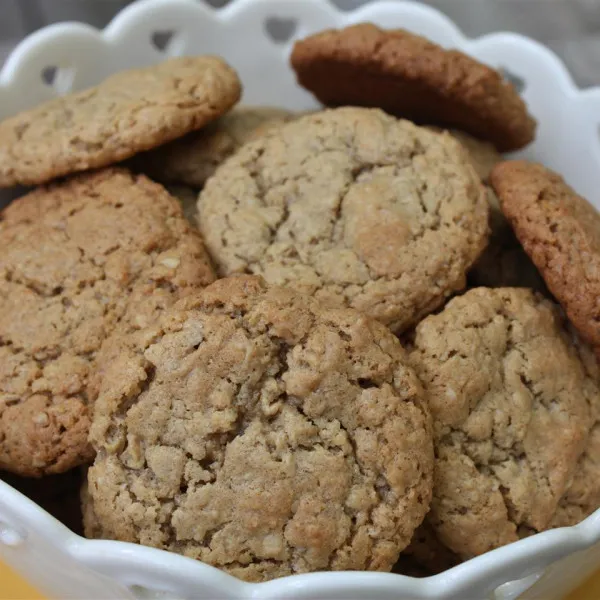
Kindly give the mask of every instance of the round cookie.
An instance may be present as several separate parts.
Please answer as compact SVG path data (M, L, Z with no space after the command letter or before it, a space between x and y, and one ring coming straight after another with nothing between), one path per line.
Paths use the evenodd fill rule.
M37 184L68 174L115 163L200 128L227 111L240 99L241 86L235 71L218 57L198 56L170 59L154 66L120 72L95 87L52 100L0 123L0 187Z
M244 144L260 136L271 128L296 118L296 114L285 110L269 107L241 107L233 110L200 130L169 143L132 158L132 167L146 174L155 180L168 183L178 183L201 188L222 162L236 151Z
M570 481L586 442L591 423L589 407L600 401L599 386L585 370L563 325L563 320L555 304L528 290L513 288L495 289L477 288L449 302L441 313L427 318L417 326L411 361L426 390L434 423L435 466L433 499L427 521L443 544L462 558L467 559L518 539L522 532L543 530L547 528Z
M509 161L497 165L492 172L491 181L500 201L502 210L513 228L517 237L544 279L550 291L563 307L570 320L589 343L595 347L600 347L600 214L588 201L575 193L560 176L540 165L523 161Z
M311 92L326 106L348 105L378 107L391 114L418 122L455 128L491 142L501 151L517 150L533 140L536 126L535 120L528 114L526 106L513 86L502 78L499 72L456 50L447 50L419 36L403 30L384 30L370 23L362 23L339 30L327 30L296 42L290 60L300 84Z
M266 286L261 277L241 276L217 281L202 292L181 301L155 326L134 336L134 348L117 359L104 380L90 436L98 454L87 476L93 507L89 532L101 530L103 536L175 551L214 565L246 581L262 581L291 574L322 570L390 570L424 516L430 500L433 457L430 418L421 387L398 340L384 326L350 309L325 309L313 299L284 288Z
M199 197L200 229L221 276L244 272L262 275L270 283L296 288L331 306L351 306L377 319L399 333L442 304L446 297L465 286L465 273L483 250L487 235L487 204L482 186L462 147L447 134L438 134L397 119L375 109L341 108L301 117L248 144L227 160L207 183Z
M1 215L0 236L0 468L28 476L61 473L94 457L87 442L97 357L115 329L121 331L134 330L154 322L161 311L183 295L212 282L214 275L200 237L185 221L178 202L159 185L121 169L105 169L39 189L13 202Z

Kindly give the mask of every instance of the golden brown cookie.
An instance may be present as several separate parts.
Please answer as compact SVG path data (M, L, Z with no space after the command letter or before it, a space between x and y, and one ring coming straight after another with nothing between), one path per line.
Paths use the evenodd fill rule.
M242 107L233 110L202 129L169 143L132 158L132 167L146 174L157 181L183 184L198 188L201 188L222 162L247 142L260 136L271 128L295 118L297 114L284 110L271 107Z
M487 204L483 188L462 147L447 134L438 134L397 119L375 109L341 108L301 117L248 144L224 163L207 183L199 198L200 228L221 276L244 272L262 275L270 283L296 288L331 306L351 306L377 319L399 333L442 304L448 296L465 286L465 274L484 248L487 236Z
M96 356L114 330L134 330L154 322L161 311L180 297L211 282L214 276L199 235L185 221L179 203L159 185L121 169L105 169L39 189L19 199L1 213L0 234L0 468L28 476L59 473L92 459L93 453L87 442L94 380Z
M378 107L391 114L418 122L456 128L493 143L501 152L522 148L534 139L536 121L529 115L525 104L511 84L503 79L499 72L456 50L447 50L421 37L403 30L384 30L370 23L362 23L339 30L327 30L296 42L290 59L299 82L327 106L348 105Z
M568 317L586 340L595 347L600 347L600 215L594 207L567 185L560 176L540 165L521 161L509 161L497 165L492 172L491 181L500 201L502 209L523 247L541 274L550 291L563 307Z
M240 98L241 86L236 73L219 57L197 56L170 59L157 65L118 73L95 87L52 100L0 123L0 187L37 184L68 174L115 163L200 128L229 110Z
M92 521L87 532L102 531L102 536L171 550L207 562L247 581L262 581L291 574L323 570L390 570L425 514L430 500L433 457L430 418L420 385L397 338L382 325L350 309L325 309L315 300L288 289L267 286L260 277L240 276L218 281L196 295L183 300L156 325L134 336L133 350L120 356L105 377L90 436L98 454L88 476Z
M467 559L518 539L522 529L540 531L547 528L570 482L587 439L591 423L590 407L600 401L599 385L584 368L564 327L564 322L556 305L529 290L513 288L495 289L477 288L449 302L441 313L427 318L417 326L411 362L425 387L433 417L436 458L432 504L427 520L442 543L462 558Z

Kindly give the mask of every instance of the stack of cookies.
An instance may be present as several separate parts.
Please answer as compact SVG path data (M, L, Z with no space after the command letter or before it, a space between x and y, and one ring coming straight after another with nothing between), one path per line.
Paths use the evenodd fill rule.
M80 498L85 535L144 544L194 557L250 582L321 570L374 570L429 574L546 529L578 523L600 506L600 304L600 215L557 175L540 165L502 159L501 153L521 149L535 138L536 124L515 89L494 70L457 51L447 50L411 33L363 24L322 32L295 43L290 61L298 79L326 108L300 115L278 108L236 107L242 86L234 70L218 57L187 57L116 75L94 88L57 99L0 123L0 186L39 186L4 209L0 225L0 476L72 522L74 498Z

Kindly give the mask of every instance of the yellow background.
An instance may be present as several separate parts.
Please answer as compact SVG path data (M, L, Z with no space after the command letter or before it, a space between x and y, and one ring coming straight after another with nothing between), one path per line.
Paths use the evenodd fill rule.
M7 567L0 562L0 600L38 600L43 598L38 592ZM600 572L588 582L569 596L568 600L598 600L600 597Z

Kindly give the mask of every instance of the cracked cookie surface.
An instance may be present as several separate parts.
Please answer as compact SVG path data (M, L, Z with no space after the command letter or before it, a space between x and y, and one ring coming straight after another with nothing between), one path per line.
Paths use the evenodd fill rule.
M151 324L162 310L184 294L210 283L215 278L199 235L189 227L176 200L159 185L121 169L107 169L39 189L13 202L0 217L0 468L29 476L63 472L93 457L87 441L97 355L113 331L135 329Z
M589 389L589 393L585 394L586 402L590 403L591 428L586 439L585 448L580 457L571 480L566 491L560 500L556 511L545 529L574 526L590 515L600 507L600 425L600 394L596 392L600 376L600 369L596 358L591 348L581 341L569 325L568 329L573 348L579 357L588 376L584 383ZM442 543L429 522L425 521L416 531L410 545L403 551L394 571L402 573L416 566L425 569L425 574L435 574L451 568L460 562L459 557ZM530 528L524 527L516 532L521 539L537 532Z
M540 165L523 161L507 161L496 166L492 172L491 181L500 201L502 209L521 243L544 279L550 291L563 307L569 319L588 342L595 347L600 347L600 214L588 201L580 196L558 175Z
M309 115L277 128L245 146L220 167L201 192L198 203L200 229L221 276L244 272L261 275L272 284L292 286L331 306L351 306L389 326L395 332L402 331L442 304L446 297L465 286L465 274L486 244L488 209L484 190L462 147L447 134L437 134L374 109L342 108Z
M598 385L584 368L563 326L563 319L555 305L528 290L513 288L495 289L477 288L451 301L440 314L429 317L418 325L410 359L427 392L433 419L436 456L432 505L427 519L442 543L465 559L517 540L521 530L541 531L547 528L569 483L586 442L591 423L590 407L599 401Z
M296 117L295 113L281 109L270 107L238 107L201 129L174 141L132 158L133 168L137 169L158 181L169 183L178 183L201 188L222 162L236 151L244 144L260 136L271 128L282 124Z
M493 143L501 151L515 150L531 142L535 135L536 121L527 113L527 107L513 86L502 78L499 72L456 50L447 50L419 36L401 29L385 30L369 23L361 23L338 30L323 31L296 42L291 55L291 62L300 84L311 92L326 106L352 105L382 108L389 113L418 122L456 128Z
M156 326L135 334L135 348L115 361L98 399L90 438L98 452L88 477L87 533L172 550L207 562L245 580L256 581L317 570L389 570L423 518L430 501L433 455L430 418L420 385L397 338L377 322L350 309L326 309L312 299L288 289L267 286L260 277L240 276L218 281L195 296L184 299Z
M234 70L218 57L198 56L171 59L150 67L119 72L95 87L52 100L0 123L0 187L37 184L68 174L112 164L196 130L223 114L237 102L241 93L241 85Z

